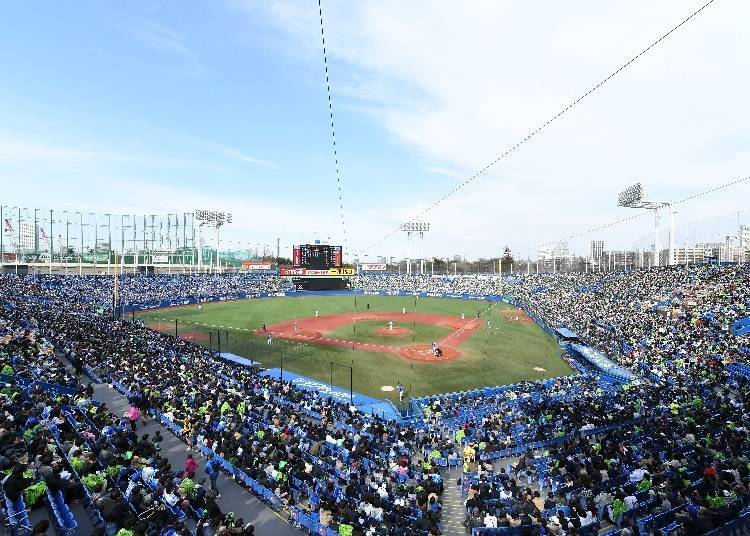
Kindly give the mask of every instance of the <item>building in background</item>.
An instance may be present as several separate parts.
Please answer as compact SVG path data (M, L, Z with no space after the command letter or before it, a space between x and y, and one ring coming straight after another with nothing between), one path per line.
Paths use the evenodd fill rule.
M34 252L36 245L36 236L34 224L26 222L16 222L6 218L2 225L3 233L4 250L8 252L21 253L21 254Z
M570 256L568 241L558 241L552 250L552 256L555 258L565 258Z
M740 225L739 228L739 247L745 249L750 249L750 226Z
M604 252L604 240L592 240L590 244L590 258L593 260L599 260L602 256Z
M705 261L706 251L706 244L693 244L695 245L675 248L674 253L674 264L700 264Z
M33 223L22 222L19 226L19 235L20 241L18 246L21 253L27 253L35 251L36 238L35 235L35 227Z

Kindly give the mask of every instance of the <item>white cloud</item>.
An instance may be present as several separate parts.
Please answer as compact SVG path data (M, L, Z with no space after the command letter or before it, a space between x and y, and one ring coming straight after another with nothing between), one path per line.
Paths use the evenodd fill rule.
M455 2L394 2L325 2L326 42L332 69L334 96L341 106L359 106L423 162L422 169L476 171L556 113L703 3L696 1L606 3L588 0L577 3ZM744 27L750 5L739 0L715 3L605 86L477 181L429 213L433 228L427 247L439 254L488 255L507 243L521 251L630 214L615 207L616 192L639 179L647 183L654 195L667 201L750 172L746 148L750 119L745 92L750 80L745 51L750 50L750 36ZM253 16L268 19L280 35L279 44L290 55L320 62L320 40L316 6L288 1L264 3L234 1ZM387 229L420 208L405 200L357 200L353 184L346 184L348 201L360 209L381 201L378 219ZM649 232L649 223L637 221L595 235L621 247L631 246L635 237ZM422 206L443 197L452 184L419 183ZM736 194L720 197L720 201L695 205L728 213L744 201ZM363 228L363 235L353 235L360 248L378 238L380 225ZM405 244L392 238L381 253L404 250ZM584 250L588 236L573 243L573 249Z
M99 144L69 140L59 141L54 135L49 138L31 137L16 132L0 131L0 163L8 168L23 169L29 173L54 171L55 175L62 176L84 170L94 171L105 177L109 172L120 173L126 168L135 167L169 170L179 170L200 168L209 171L226 171L218 165L196 159L174 158L164 154L154 155L122 148L115 149ZM199 146L206 147L204 143L196 142ZM4 170L0 168L0 177Z
M138 43L160 54L172 55L180 58L181 62L168 72L181 77L190 78L200 77L205 73L205 69L199 59L199 55L194 48L189 45L186 37L181 33L164 25L151 20L141 19L136 19L124 22L124 30Z
M0 131L0 182L3 186L3 204L23 207L30 210L39 209L46 215L48 210L105 214L180 214L200 207L233 212L233 222L222 231L225 247L246 247L260 243L275 251L277 238L281 240L282 253L290 256L292 243L329 238L331 229L340 230L337 216L299 199L282 197L274 189L262 189L249 195L231 187L231 181L214 173L222 170L196 156L193 160L172 159L164 155L157 157L137 152L115 151L100 145L33 139L14 133ZM189 171L216 175L211 183L174 180ZM273 165L236 152L235 159L256 164ZM203 149L210 144L194 142ZM213 243L213 236L206 237L207 243ZM333 240L340 241L338 234Z
M268 167L276 167L273 162L256 158L231 147L219 144L209 144L209 147L220 153L230 156L235 159L242 162L247 163L260 165Z
M0 163L9 166L20 166L26 164L37 164L41 161L46 161L68 166L99 161L134 161L133 157L121 153L71 146L65 146L18 138L12 134L0 132Z
M435 166L429 166L425 168L425 171L435 174L450 177L456 179L464 179L466 172L462 173L458 171L441 167Z
M193 51L185 43L184 37L179 33L161 24L148 20L140 20L134 22L130 27L132 33L135 38L143 44L155 50L163 52L171 52L183 55L193 54Z

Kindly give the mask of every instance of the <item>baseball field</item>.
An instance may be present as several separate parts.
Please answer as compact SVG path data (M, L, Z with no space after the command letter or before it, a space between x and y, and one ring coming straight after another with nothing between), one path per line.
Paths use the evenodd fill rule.
M302 297L280 297L219 302L143 312L138 316L151 327L208 346L251 359L268 368L279 367L348 389L352 380L354 391L378 398L398 401L398 394L393 388L400 382L412 397L564 375L572 371L560 357L561 351L556 342L522 312L505 304L454 299L374 296L309 296ZM433 343L442 350L442 357L433 356Z

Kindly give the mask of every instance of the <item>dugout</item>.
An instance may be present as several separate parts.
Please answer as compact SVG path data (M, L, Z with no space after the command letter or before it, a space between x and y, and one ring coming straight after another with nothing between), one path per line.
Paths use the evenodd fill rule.
M579 342L579 338L575 332L567 328L563 327L554 328L555 334L559 341L567 343L574 343Z

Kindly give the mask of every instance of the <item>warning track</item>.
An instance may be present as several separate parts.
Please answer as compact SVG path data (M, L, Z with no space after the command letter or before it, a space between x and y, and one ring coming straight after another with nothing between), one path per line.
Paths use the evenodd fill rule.
M483 324L480 319L461 319L454 316L412 312L402 314L397 312L369 312L365 313L346 313L300 318L267 326L267 331L255 330L254 335L265 336L270 332L274 338L295 341L302 341L312 344L334 346L391 353L412 360L441 362L454 360L460 357L459 345ZM448 327L453 331L436 343L443 350L443 356L437 358L432 355L430 345L421 345L404 346L353 341L326 337L326 333L357 321L384 321L384 326L390 321L402 323L428 324ZM384 339L394 336L378 330Z

